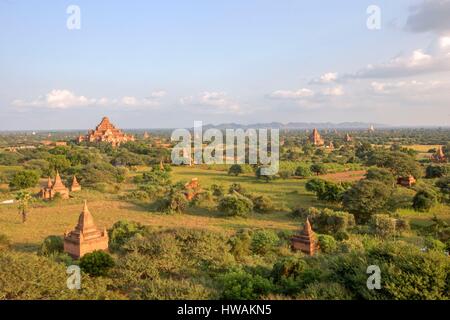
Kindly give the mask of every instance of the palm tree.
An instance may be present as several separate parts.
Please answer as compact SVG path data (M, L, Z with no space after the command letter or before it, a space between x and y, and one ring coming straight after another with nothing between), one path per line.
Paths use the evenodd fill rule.
M34 199L30 193L26 191L21 191L16 194L16 199L18 202L18 207L19 212L22 216L22 222L25 223L27 218L27 216L29 209L30 204L32 203Z

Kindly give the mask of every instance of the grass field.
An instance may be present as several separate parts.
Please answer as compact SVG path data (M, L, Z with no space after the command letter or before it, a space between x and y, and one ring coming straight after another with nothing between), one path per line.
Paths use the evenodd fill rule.
M290 208L297 207L322 207L326 204L317 200L314 195L305 190L305 179L276 180L269 183L257 180L254 175L245 175L237 177L227 175L224 171L207 170L193 167L174 167L172 173L173 182L182 181L188 181L192 178L197 177L204 188L214 184L223 185L226 189L233 183L239 183L250 192L256 194L264 194L270 197L278 208L276 212L268 214L252 214L247 218L232 218L223 216L220 212L206 208L189 208L186 213L169 215L153 211L147 206L138 205L121 199L120 194L132 188L132 184L125 184L118 194L107 194L91 190L83 190L78 193L72 193L72 199L47 203L38 201L34 206L28 217L28 221L23 225L15 205L0 205L0 233L4 234L10 238L15 248L19 250L35 251L44 238L50 235L63 235L65 231L72 230L76 224L83 205L83 200L87 199L90 210L98 226L109 228L118 220L131 220L157 228L175 228L179 227L208 229L217 231L230 232L242 228L267 228L277 230L294 230L300 227L301 222L291 217L289 213ZM401 215L409 218L413 221L419 223L426 223L434 213L450 222L450 215L449 208L445 206L437 206L430 214L417 213L411 210L400 210ZM322 176L328 179L359 179L364 172L347 172L345 173ZM3 200L12 194L3 194Z

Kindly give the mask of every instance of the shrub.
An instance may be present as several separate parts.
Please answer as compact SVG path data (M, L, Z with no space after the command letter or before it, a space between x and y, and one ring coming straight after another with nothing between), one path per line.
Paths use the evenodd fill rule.
M188 205L188 201L186 198L185 194L181 191L174 189L172 189L160 202L158 210L169 213L181 213L186 210L186 209Z
M327 173L327 168L322 164L312 164L310 168L311 172L315 173L316 175L325 174Z
M38 251L38 255L49 256L55 254L62 253L64 249L64 245L62 237L53 235L45 238Z
M253 209L253 204L251 200L241 195L233 194L231 195L227 195L221 198L219 202L218 209L224 213L229 216L239 216L246 217Z
M328 254L331 253L335 252L337 249L337 243L335 239L332 236L328 235L319 234L318 237L319 244L321 252Z
M282 179L287 179L291 178L292 174L293 173L289 170L282 170L280 171L279 172L279 177Z
M251 245L251 249L254 253L258 254L263 255L274 249L274 248L278 243L280 239L279 238L276 233L270 230L258 230L253 233L252 238Z
M384 214L377 214L372 216L369 225L371 232L374 234L384 238L389 237L395 235L396 231L396 219L393 218L388 215Z
M242 166L238 164L234 164L232 165L231 165L228 171L228 175L232 175L237 176L240 174L244 173L243 172Z
M313 229L320 233L329 234L333 234L346 231L355 225L355 220L353 215L343 211L334 211L330 209L326 208L322 210L317 209L312 207L306 211L306 215L309 219L312 225Z
M427 249L428 250L433 250L442 252L446 250L446 244L438 240L431 237L427 237L425 240L425 246Z
M127 220L122 220L115 222L111 229L108 230L109 242L109 248L112 250L116 250L121 248L127 241L133 237L138 234L143 235L145 232L146 228L139 223L135 222L125 221Z
M449 171L447 166L441 165L428 165L426 169L426 178L440 178L445 176L448 175Z
M259 275L253 275L242 270L237 271L232 271L227 273L219 278L222 288L222 299L241 300L253 300L258 299L267 294L273 290L273 285L270 280Z
M383 168L370 168L364 177L368 180L375 180L389 185L393 185L395 182L395 178L392 173L388 170Z
M414 209L414 210L423 212L428 211L432 208L431 207L437 203L437 197L436 193L432 190L428 189L424 189L417 192L413 199L413 201L412 205Z
M274 209L274 205L272 201L269 197L264 195L259 195L261 196L257 196L252 199L254 206L254 210L257 212L262 213L266 213L271 211Z
M220 197L224 195L225 191L223 186L221 185L213 184L210 186L210 190L212 191L213 196L218 197Z
M235 257L235 258L240 259L244 258L246 256L250 255L251 251L252 236L253 232L251 230L247 229L242 229L238 231L237 230L236 234L231 237L228 242L231 248L230 251Z
M80 260L80 268L85 272L93 276L106 276L111 268L114 266L114 261L112 257L106 252L97 250L93 252L85 254Z
M39 180L40 175L36 171L28 170L24 170L22 171L16 172L12 177L11 181L9 182L9 186L11 190L18 190L30 188L36 186Z
M242 194L240 195L244 195L246 194L246 190L241 184L237 183L233 183L229 188L228 192L231 194L233 194L235 192Z
M295 175L302 178L307 178L311 176L312 174L312 173L309 167L302 166L298 166L295 171Z

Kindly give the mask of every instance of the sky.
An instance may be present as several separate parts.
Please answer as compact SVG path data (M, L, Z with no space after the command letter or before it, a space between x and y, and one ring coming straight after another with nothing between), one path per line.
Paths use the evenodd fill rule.
M194 121L216 124L232 122L246 124L272 122L341 122L354 121L411 126L450 126L450 0L352 0L344 1L326 0L310 1L288 0L177 0L156 1L58 0L0 0L0 130L92 129L105 115L121 128L163 128L192 127Z

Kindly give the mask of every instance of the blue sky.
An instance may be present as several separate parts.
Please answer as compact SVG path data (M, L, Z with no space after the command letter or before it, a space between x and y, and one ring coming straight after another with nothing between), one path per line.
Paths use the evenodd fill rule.
M27 129L72 129L93 127L103 115L107 115L122 128L146 128L192 126L194 119L209 123L235 122L240 123L272 122L325 122L358 121L405 125L449 125L450 79L450 0L338 1L195 0L185 1L49 1L0 0L0 130ZM376 4L381 9L381 30L369 30L366 25L368 5ZM81 29L69 30L66 26L68 5L77 5L80 9Z

